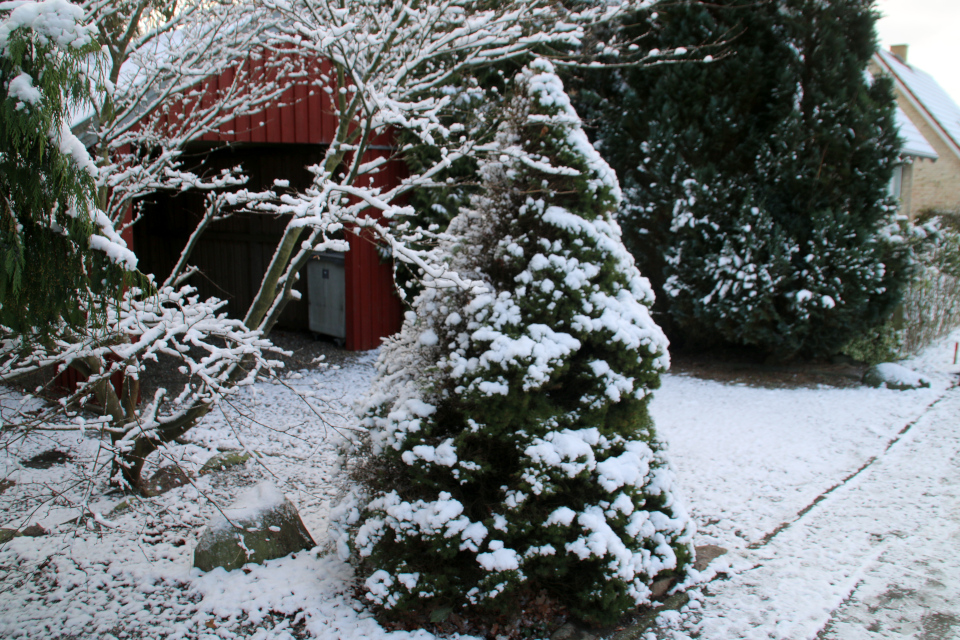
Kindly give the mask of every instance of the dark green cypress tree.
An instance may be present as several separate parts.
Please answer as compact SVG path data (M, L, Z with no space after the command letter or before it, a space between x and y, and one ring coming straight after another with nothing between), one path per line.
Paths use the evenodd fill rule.
M355 552L369 599L385 616L402 618L410 610L441 620L449 612L498 614L516 607L519 597L545 591L585 620L606 625L650 598L649 583L657 577L682 574L691 556L689 519L675 496L646 405L667 363L665 338L648 313L653 295L622 244L613 213L620 197L616 176L591 147L551 65L540 59L519 73L506 124L499 133L500 158L482 166L483 190L451 223L450 268L475 282L471 289L428 287L418 297L399 336L384 346L364 423L370 428L373 456L361 477L365 495L343 510L351 530L344 540Z
M671 228L678 201L689 200L691 184L710 185L712 198L719 207L740 209L750 191L740 180L752 172L753 164L770 129L790 111L789 101L777 98L789 95L792 86L787 62L794 56L775 28L776 4L745 0L716 3L680 2L655 7L656 14L639 13L626 20L625 37L639 40L646 49L665 52L679 47L702 46L699 52L669 57L672 62L608 72L591 73L581 87L579 105L596 125L597 148L617 171L626 195L620 217L627 243L640 268L658 292L663 290L666 248L671 243ZM667 299L659 295L657 309L665 311Z
M873 3L867 0L773 0L766 2L731 0L719 3L684 3L662 7L647 40L660 50L692 43L723 43L712 49L714 60L644 68L622 73L612 94L600 84L591 84L594 112L604 116L599 130L600 148L611 160L626 185L625 236L639 263L661 292L661 308L669 311L674 336L697 343L721 342L755 347L780 357L827 355L884 319L898 299L905 275L905 254L890 234L894 211L885 191L898 154L891 88L885 79L870 83L864 71L875 47Z

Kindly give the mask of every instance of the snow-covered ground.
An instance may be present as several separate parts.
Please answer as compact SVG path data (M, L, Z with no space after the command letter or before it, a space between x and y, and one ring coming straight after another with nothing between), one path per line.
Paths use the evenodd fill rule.
M336 465L337 442L356 424L349 407L372 379L373 354L365 354L339 370L302 372L246 389L189 434L192 444L171 446L162 455L195 472L220 448L259 452L242 467L194 477L193 483L139 503L134 509L110 514L123 497L104 495L103 456L96 439L53 430L21 441L3 433L0 476L16 482L0 493L0 526L19 529L35 522L55 531L51 536L16 538L0 547L0 638L248 638L282 640L313 635L324 638L431 638L427 633L384 632L352 595L350 568L325 549L327 517L344 480ZM938 625L949 630L960 589L960 563L955 556L960 529L958 416L960 398L951 358L960 333L907 364L933 381L930 389L902 392L880 389L766 389L667 375L653 402L653 413L700 529L696 544L716 544L730 551L710 565L682 611L661 616L659 637L744 638L814 638L907 637ZM230 573L219 570L204 574L191 566L200 527L242 488L268 478L293 500L320 548ZM43 470L19 464L51 448L71 453L72 459ZM11 410L30 411L32 401L5 390L0 395L5 422ZM69 523L82 509L101 514L102 527L79 527ZM919 609L912 624L904 609Z
M953 357L959 332L905 364L925 374L933 383L929 389L901 392L882 389L828 389L766 390L669 377L654 403L657 426L670 443L672 456L700 529L697 544L716 544L728 549L701 577L705 584L690 591L691 603L678 613L668 613L646 638L763 639L842 639L914 637L929 640L960 638L960 451L960 394Z

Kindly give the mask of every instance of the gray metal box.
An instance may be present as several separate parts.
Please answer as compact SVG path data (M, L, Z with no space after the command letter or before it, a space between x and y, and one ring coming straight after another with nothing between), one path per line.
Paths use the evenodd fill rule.
M344 257L343 253L325 252L317 252L308 262L307 267L309 315L309 327L312 332L329 336L342 341L346 336L345 299L345 272Z

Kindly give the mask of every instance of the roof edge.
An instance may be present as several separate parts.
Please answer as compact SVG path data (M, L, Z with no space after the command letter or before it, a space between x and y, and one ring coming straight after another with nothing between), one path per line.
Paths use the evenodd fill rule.
M896 88L921 115L958 159L960 159L960 144L949 135L943 126L923 104L910 89L893 67L889 65L879 50L872 55L874 59L884 72L888 73L893 78Z

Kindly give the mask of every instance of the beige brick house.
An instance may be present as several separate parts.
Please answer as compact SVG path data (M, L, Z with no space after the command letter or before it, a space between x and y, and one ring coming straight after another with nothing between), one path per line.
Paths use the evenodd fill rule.
M903 209L911 218L923 210L960 213L960 108L930 75L908 64L906 44L892 47L890 51L877 51L871 65L871 73L889 75L894 81L898 105L898 120L901 136L904 140L904 157L907 162L900 168L892 186L894 193L900 197Z

